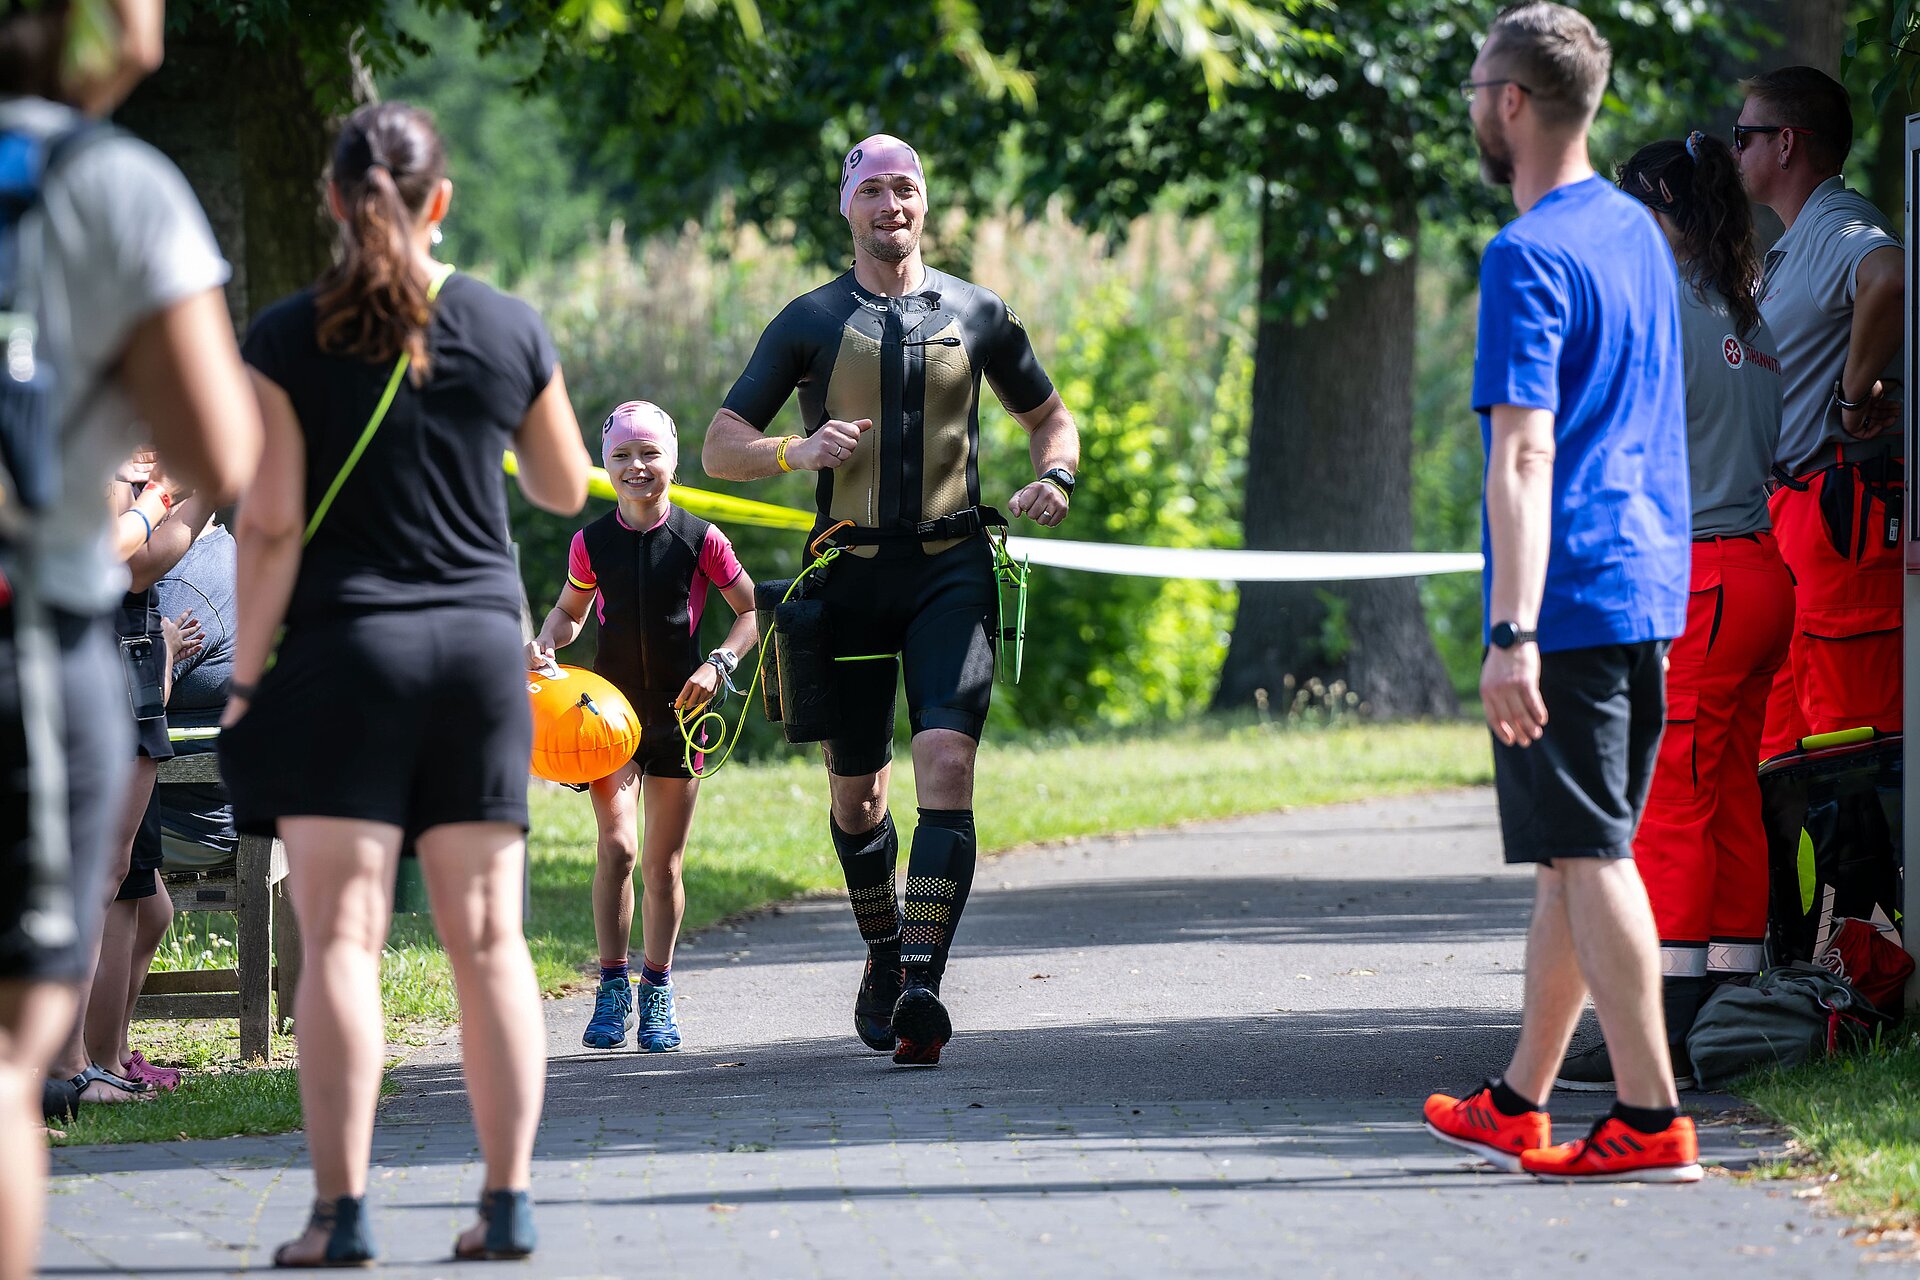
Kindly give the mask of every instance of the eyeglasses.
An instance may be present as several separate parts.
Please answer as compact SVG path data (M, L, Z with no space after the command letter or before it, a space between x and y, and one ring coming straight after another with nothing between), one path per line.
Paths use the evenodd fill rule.
M1464 81L1460 83L1459 89L1464 99L1469 102L1473 100L1478 89L1511 84L1524 93L1532 94L1533 90L1525 84L1517 80L1509 78L1501 78L1478 81Z
M1736 153L1743 151L1748 136L1781 133L1805 132L1805 130L1790 126L1745 125L1736 124L1733 129L1732 150Z

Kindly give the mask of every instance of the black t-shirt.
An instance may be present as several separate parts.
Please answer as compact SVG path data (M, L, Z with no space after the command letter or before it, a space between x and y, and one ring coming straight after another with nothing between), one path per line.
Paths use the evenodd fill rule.
M918 291L897 299L875 294L858 285L851 271L791 302L765 330L750 361L725 401L725 408L764 431L797 387L807 434L831 419L875 422L844 466L819 472L817 499L821 517L869 528L895 528L959 512L980 502L977 466L979 385L983 373L1002 403L1015 414L1039 408L1054 392L1019 319L994 292L928 267Z
M509 545L507 502L501 458L531 405L549 383L557 359L551 338L531 306L458 273L444 283L428 332L430 375L421 387L404 377L385 418L305 550L287 616L290 624L351 612L456 605L496 609L519 616L521 593ZM393 371L393 361L375 363L319 350L314 292L309 288L275 304L256 317L243 346L245 360L288 393L306 440L306 515L316 508L369 421Z

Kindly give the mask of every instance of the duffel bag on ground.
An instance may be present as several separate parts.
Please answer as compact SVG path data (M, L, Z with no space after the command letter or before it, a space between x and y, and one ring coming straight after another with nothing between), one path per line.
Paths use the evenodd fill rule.
M1796 964L1768 970L1748 983L1726 983L1716 989L1702 1006L1687 1040L1687 1050L1702 1089L1718 1089L1753 1070L1771 1066L1797 1066L1824 1056L1853 1035L1866 1033L1882 1019L1869 1002L1846 983L1818 965Z

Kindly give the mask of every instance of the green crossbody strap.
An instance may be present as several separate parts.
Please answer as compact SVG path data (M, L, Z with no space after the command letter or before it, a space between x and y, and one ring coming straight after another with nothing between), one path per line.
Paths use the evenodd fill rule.
M382 395L364 429L308 521L303 535L302 546L309 544L338 494L382 423L410 366L410 355L404 352L396 363ZM443 285L456 269L450 264L436 264L427 293L429 301L435 300Z

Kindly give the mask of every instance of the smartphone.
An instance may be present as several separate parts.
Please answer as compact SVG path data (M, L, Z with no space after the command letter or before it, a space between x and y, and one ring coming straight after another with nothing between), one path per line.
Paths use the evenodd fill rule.
M149 635L121 639L122 657L134 719L142 721L161 718L165 713L164 656L161 648Z

